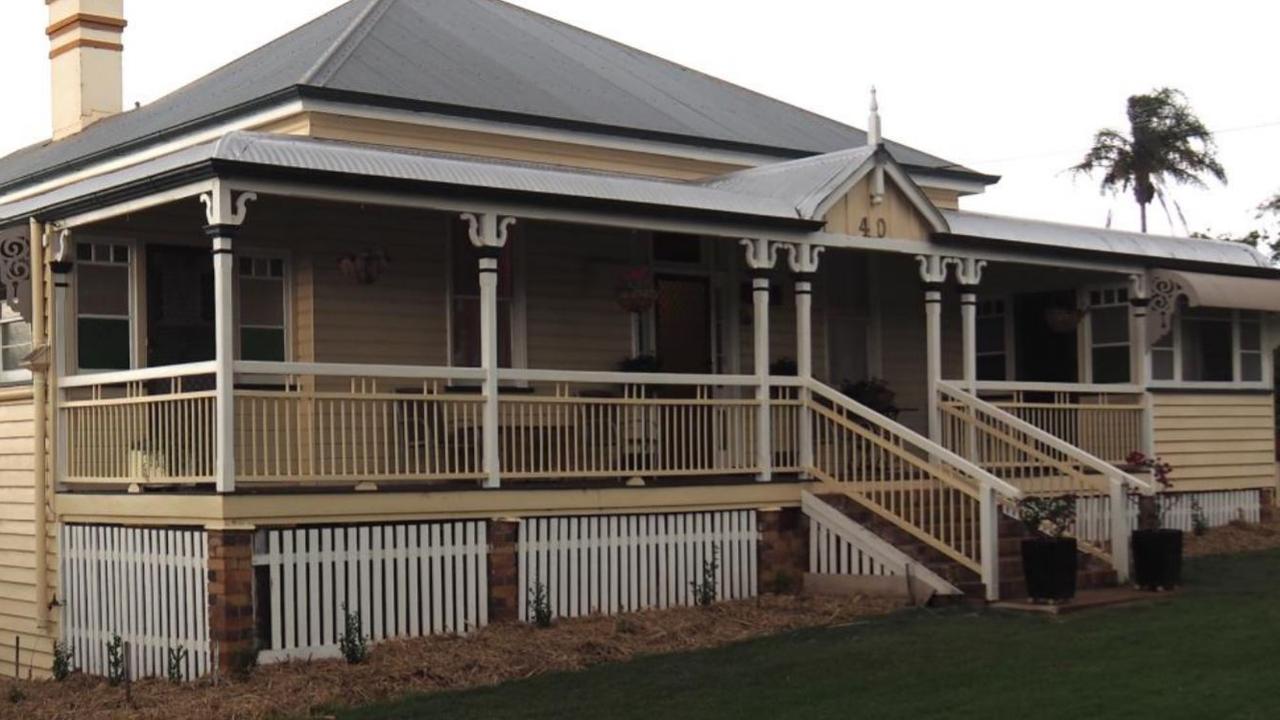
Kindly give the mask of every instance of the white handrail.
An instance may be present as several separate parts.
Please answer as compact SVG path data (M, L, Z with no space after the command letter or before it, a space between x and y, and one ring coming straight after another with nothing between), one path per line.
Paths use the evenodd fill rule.
M456 368L442 367L329 363L237 361L234 365L236 374L253 375L294 376L301 375L352 377L439 380L484 380L484 371L478 368Z
M211 362L196 363L121 371L82 374L58 378L58 386L63 389L128 384L126 383L215 374L217 363Z
M937 386L941 393L952 400L994 416L1011 426L1106 477L1113 483L1123 483L1128 484L1147 494L1155 492L1154 486L1087 452L1051 434L991 403L964 391L949 381L940 381Z
M999 391L1016 392L1073 393L1096 394L1115 394L1120 395L1139 394L1143 392L1140 386L1129 384L1092 384L1070 383L1050 383L1011 381L976 381L975 386L978 391L999 392ZM957 387L962 387L966 384L963 380L949 379L941 381Z
M583 371L516 369L500 369L498 378L504 381L591 384L707 386L724 386L753 387L759 384L758 376L751 375L651 373L634 373L615 371ZM792 376L773 376L768 379L768 384L775 387L795 387L803 384L802 379Z
M986 470L937 443L901 424L859 403L816 380L810 380L807 385L811 392L844 409L906 440L931 457L942 460L1007 498L1017 500L1024 497L1023 491Z

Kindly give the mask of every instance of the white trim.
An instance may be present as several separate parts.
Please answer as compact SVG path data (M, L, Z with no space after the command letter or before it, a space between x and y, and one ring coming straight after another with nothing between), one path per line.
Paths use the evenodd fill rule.
M1152 381L1148 389L1173 391L1182 390L1216 390L1225 392L1242 391L1252 391L1265 392L1272 391L1273 387L1268 382L1208 382L1196 381L1192 382L1172 381Z
M479 368L460 368L416 366L347 364L333 363L295 362L279 363L240 360L233 363L236 374L288 376L301 375L411 379L484 380L484 371Z
M112 205L77 215L69 216L61 221L60 225L67 228L75 228L138 212L176 201L199 196L210 191L214 181L206 180L124 202Z
M975 384L980 392L1018 391L1033 392L1119 394L1138 394L1142 392L1142 388L1133 384L1056 383L1015 381L1011 382L997 381L980 381ZM945 379L943 382L960 386L963 381L954 379Z

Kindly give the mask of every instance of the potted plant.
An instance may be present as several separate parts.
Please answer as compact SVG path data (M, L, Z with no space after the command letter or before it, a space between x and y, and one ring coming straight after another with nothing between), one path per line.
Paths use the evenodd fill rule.
M1020 518L1032 535L1022 541L1021 548L1024 576L1029 597L1034 601L1055 603L1068 601L1075 597L1076 589L1078 554L1076 539L1065 535L1076 519L1076 498L1072 496L1054 497L1028 497L1019 503Z
M1140 452L1133 452L1127 460L1129 465L1148 470L1159 487L1159 491L1152 501L1148 511L1143 513L1143 527L1132 533L1131 542L1135 584L1140 588L1150 590L1171 590L1181 583L1183 531L1164 527L1165 515L1169 505L1160 494L1172 488L1170 477L1173 471L1172 466L1157 457L1149 457Z
M620 307L629 313L638 314L646 312L654 306L658 299L658 292L653 275L646 267L636 267L628 270L621 275L617 288L617 301Z

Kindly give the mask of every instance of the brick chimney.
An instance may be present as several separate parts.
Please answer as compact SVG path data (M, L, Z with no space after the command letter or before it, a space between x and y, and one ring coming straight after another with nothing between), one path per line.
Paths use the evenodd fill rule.
M49 10L49 25L46 31L50 41L50 55L52 70L52 99L53 139L58 140L77 133L98 120L120 112L122 108L122 37L125 26L123 0L45 0Z

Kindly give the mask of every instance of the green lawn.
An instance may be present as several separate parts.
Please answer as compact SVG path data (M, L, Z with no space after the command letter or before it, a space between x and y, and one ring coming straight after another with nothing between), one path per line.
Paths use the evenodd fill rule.
M1280 718L1280 551L1192 561L1187 566L1188 588L1179 596L1142 605L1088 612L1056 619L991 612L918 610L844 628L804 631L703 652L647 658L570 674L554 674L482 690L421 696L339 715L345 719L402 718L593 718L652 720L731 718L853 718L1091 720L1106 718Z

